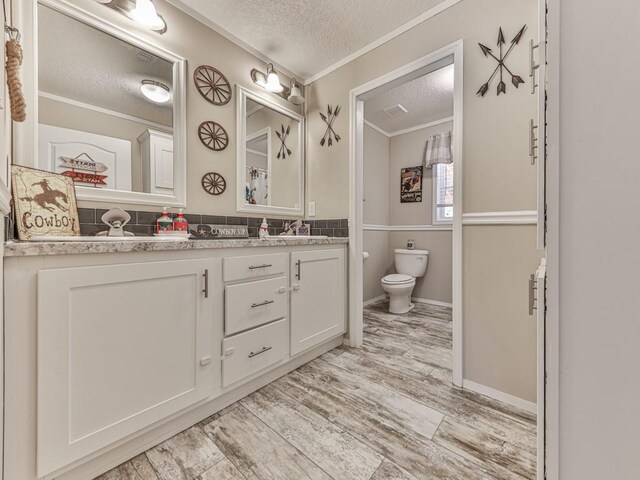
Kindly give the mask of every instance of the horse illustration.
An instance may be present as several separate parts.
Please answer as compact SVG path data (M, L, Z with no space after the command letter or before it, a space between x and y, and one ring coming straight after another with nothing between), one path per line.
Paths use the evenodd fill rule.
M42 208L53 213L55 207L61 210L65 210L65 206L58 201L59 197L64 203L69 204L68 196L64 192L57 190L51 188L47 179L43 179L39 182L32 184L32 186L39 185L43 192L31 197L22 197L21 200L26 201L34 202Z

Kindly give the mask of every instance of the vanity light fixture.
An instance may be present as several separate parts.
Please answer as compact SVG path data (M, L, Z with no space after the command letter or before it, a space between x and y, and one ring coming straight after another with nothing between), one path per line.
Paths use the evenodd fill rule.
M288 88L281 84L280 79L271 62L267 66L266 74L254 68L251 72L251 77L254 83L260 86L270 92L279 94L285 98L287 98L289 92Z
M293 78L291 78L290 93L287 100L295 105L300 105L305 102L305 98L302 94L300 89L297 84L296 80Z
M151 80L142 80L141 91L146 98L152 102L160 104L166 103L170 100L171 96L169 87L159 82Z
M159 15L152 0L94 0L97 2L116 11L154 31L161 34L165 33L167 29L166 23L161 15Z

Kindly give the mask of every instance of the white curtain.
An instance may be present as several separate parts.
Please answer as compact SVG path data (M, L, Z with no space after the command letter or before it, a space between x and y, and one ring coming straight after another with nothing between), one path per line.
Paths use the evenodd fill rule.
M452 146L452 132L444 132L442 133L433 135L427 140L425 156L425 165L428 169L437 164L449 164L453 163Z
M268 172L265 170L260 168L248 167L248 171L249 181L247 185L247 204L267 205L269 204L268 195Z

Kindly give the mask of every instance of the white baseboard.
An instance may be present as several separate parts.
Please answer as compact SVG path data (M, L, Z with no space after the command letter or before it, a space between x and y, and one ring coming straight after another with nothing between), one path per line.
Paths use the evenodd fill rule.
M388 297L384 294L377 297L375 297L364 302L363 305L365 307L372 304L376 303L379 301L386 299Z
M432 300L419 298L415 297L412 297L412 301L418 303L430 304L431 305L445 307L451 308L453 307L452 303L443 302L439 301Z
M525 400L510 394L505 393L500 391L468 380L463 380L463 388L483 395L524 410L530 413L537 414L537 407L535 403Z

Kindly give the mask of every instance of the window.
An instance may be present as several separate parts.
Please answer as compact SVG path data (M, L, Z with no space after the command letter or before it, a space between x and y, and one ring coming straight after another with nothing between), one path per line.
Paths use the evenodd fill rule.
M453 223L453 195L454 191L453 186L454 174L453 163L450 164L437 164L433 166L433 180L434 184L433 189L434 193L433 204L433 224L444 223Z

